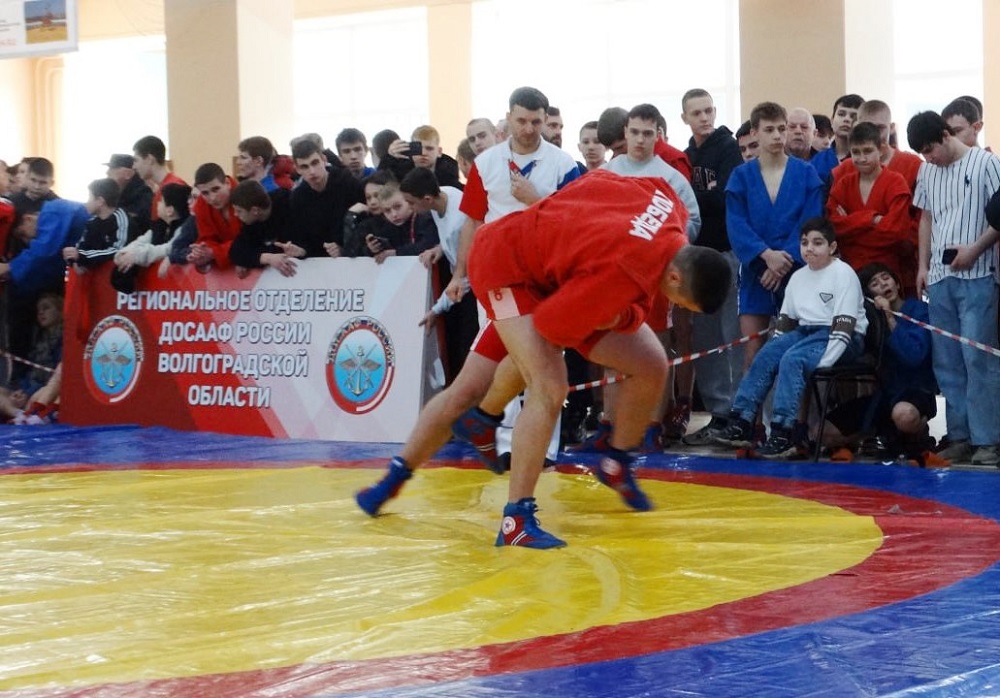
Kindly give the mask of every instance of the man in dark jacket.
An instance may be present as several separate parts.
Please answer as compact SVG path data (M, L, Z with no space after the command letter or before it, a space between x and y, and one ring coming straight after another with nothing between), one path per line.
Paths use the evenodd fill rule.
M691 89L682 97L682 118L693 132L686 152L693 169L691 181L701 214L702 226L696 244L713 248L722 253L730 263L734 280L739 267L730 245L726 227L725 190L731 171L743 163L737 143L728 127L715 127L716 112L712 96L704 89ZM713 432L724 427L728 409L742 376L742 352L733 349L726 352L705 356L697 364L697 386L703 403L713 417L705 427L683 438L683 443L694 446L710 443ZM730 342L740 337L735 283L732 285L725 303L716 313L693 315L693 351L701 351Z
M365 201L363 186L345 167L330 167L321 148L313 140L303 139L294 144L292 155L302 182L292 190L289 224L290 241L303 249L305 257L341 256L344 242L343 235L345 214L351 205Z
M107 164L107 177L115 181L121 190L118 206L125 211L134 223L134 230L140 235L150 229L150 215L152 206L153 192L150 188L134 170L134 157L130 154L113 154Z

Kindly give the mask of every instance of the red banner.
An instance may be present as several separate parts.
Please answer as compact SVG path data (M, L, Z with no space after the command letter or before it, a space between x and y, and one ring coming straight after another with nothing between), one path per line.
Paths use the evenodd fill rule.
M418 323L428 308L429 275L416 258L391 258L380 266L370 259L312 259L299 262L296 276L287 279L270 268L241 280L233 272L215 271L202 275L190 267L172 266L164 279L151 268L140 274L134 295L118 294L109 283L110 265L84 274L71 273L67 290L61 418L67 423L84 425L129 423L238 434L365 441L404 441L416 417L437 356L436 341L426 340Z

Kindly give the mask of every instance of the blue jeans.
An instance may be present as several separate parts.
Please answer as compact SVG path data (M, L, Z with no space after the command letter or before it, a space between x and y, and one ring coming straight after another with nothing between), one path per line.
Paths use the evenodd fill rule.
M790 429L797 419L802 398L809 378L817 367L828 345L830 326L800 326L794 330L783 334L768 341L757 354L739 387L732 408L744 420L753 424L760 406L773 384L774 391L772 423ZM859 358L863 349L863 338L856 333L840 360L851 361Z
M947 432L952 440L970 440L974 446L1000 444L1000 413L997 402L1000 391L1000 358L932 332L932 352L934 373L941 391L945 398ZM930 323L942 329L996 348L998 341L997 319L998 301L996 285L992 276L972 280L947 277L928 288Z

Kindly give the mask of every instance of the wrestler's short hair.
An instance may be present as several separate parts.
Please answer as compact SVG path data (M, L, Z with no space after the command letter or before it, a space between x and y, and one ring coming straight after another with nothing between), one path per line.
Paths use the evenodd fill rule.
M721 253L711 248L690 244L681 248L674 257L673 264L681 274L685 291L703 312L709 314L716 312L724 303L733 285L732 273L729 263Z

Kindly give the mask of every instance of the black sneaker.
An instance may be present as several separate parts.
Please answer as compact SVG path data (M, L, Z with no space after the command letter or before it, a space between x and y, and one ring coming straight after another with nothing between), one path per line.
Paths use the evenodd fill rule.
M769 459L784 459L798 454L799 449L793 438L792 430L788 428L772 425L771 432L766 442L755 451L756 455L762 458Z
M683 437L681 441L684 445L693 446L703 446L716 443L715 438L721 435L727 424L726 419L718 416L712 416L710 422L698 430Z
M890 445L885 438L879 435L866 437L859 446L859 455L881 461L894 458L899 453L892 449Z
M730 416L728 424L715 435L713 437L713 442L736 448L748 448L753 445L754 437L754 432L753 425L749 422L737 416Z
M939 453L947 448L952 445L952 440L949 434L945 433L937 443L936 447L934 450L935 453Z
M587 414L586 410L564 408L562 415L560 437L560 450L564 450L568 446L581 443L587 436L585 425L585 421Z

